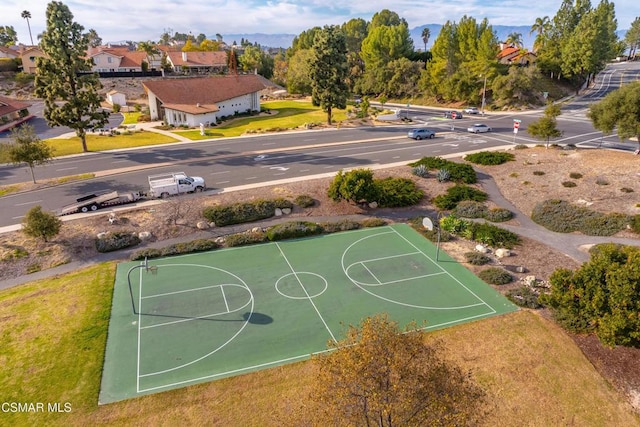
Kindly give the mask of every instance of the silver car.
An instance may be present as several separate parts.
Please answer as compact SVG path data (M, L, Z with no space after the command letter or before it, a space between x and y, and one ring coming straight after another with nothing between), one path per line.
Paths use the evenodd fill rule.
M464 109L463 112L467 114L479 114L479 111L477 107L468 107Z
M435 136L435 132L429 129L424 128L421 128L417 129L413 129L409 131L407 136L410 138L417 140L427 139L433 139Z
M468 128L467 127L467 131L471 133L479 133L490 132L492 129L488 126L484 124L475 124Z

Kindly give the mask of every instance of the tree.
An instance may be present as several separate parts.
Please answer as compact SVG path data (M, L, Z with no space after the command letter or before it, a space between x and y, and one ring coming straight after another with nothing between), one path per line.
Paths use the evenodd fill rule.
M424 47L425 53L427 50L427 45L430 38L430 29L427 27L425 27L422 31L421 36L424 43Z
M377 197L377 188L373 176L373 172L369 169L355 169L345 173L340 170L328 188L328 196L335 201L345 200L354 203L365 203L375 201Z
M52 213L43 211L39 204L28 211L22 223L22 232L28 236L36 238L42 238L44 242L48 242L50 238L56 236L59 232L63 222Z
M540 35L544 33L550 29L550 20L548 16L543 16L545 17L537 17L533 25L532 25L529 35L533 34L534 32L538 35Z
M626 32L624 40L629 49L629 59L635 59L637 49L640 44L640 17L636 17L632 23L630 28Z
M38 137L34 130L33 126L28 124L24 124L19 127L11 130L11 135L14 140L14 144L9 147L8 154L12 163L17 164L25 163L29 166L33 182L36 183L34 172L34 167L49 162L53 156L52 149L42 141Z
M522 34L517 32L511 32L507 37L505 41L506 44L511 45L518 48L522 48L523 47Z
M42 38L40 46L46 56L36 58L35 95L45 100L44 116L50 126L66 126L74 130L81 141L83 150L87 153L86 133L87 129L101 128L108 123L109 112L101 110L101 98L97 92L102 86L96 73L91 73L92 60L85 57L89 40L88 35L81 32L85 29L73 20L73 16L67 6L60 2L52 1L47 6L47 28Z
M327 123L331 126L333 108L345 109L348 91L346 80L348 71L347 67L346 46L344 35L338 26L326 26L317 34L312 48L313 60L310 66L310 76L312 91L312 105L321 107L327 114Z
M102 38L100 37L95 29L90 29L88 33L87 34L89 42L89 46L94 48L102 45Z
M557 270L550 276L551 292L542 300L552 308L554 315L562 325L573 331L582 332L595 332L603 343L610 346L618 345L640 347L640 272L640 248L636 247L611 244L603 244L595 247L591 252L591 260L575 271L563 269Z
M383 314L364 319L359 327L350 326L345 339L339 342L328 342L331 351L314 357L313 362L318 368L318 373L313 383L311 397L318 407L317 420L326 425L393 426L437 426L472 425L480 420L485 392L472 381L469 374L440 356L438 347L424 344L424 336L413 324L402 331L398 324Z
M0 26L0 46L8 46L15 45L18 39L17 34L13 26Z
M312 90L310 75L310 70L314 55L312 49L302 49L297 51L294 55L289 58L286 74L286 84L288 92L294 94L301 94L306 95L311 94Z
M31 19L31 14L29 11L25 10L21 13L21 17L27 21L28 27L31 43L32 46L33 44L32 32L31 32L29 19Z
M544 116L529 125L527 129L527 132L537 139L542 140L546 140L546 146L548 149L550 138L560 137L562 135L562 131L558 130L556 117L561 113L559 105L553 104L549 104L545 109Z
M633 137L637 137L640 146L640 82L635 82L627 84L605 96L600 102L590 105L588 115L592 122L594 127L606 134L611 134L615 128L620 139L623 140Z

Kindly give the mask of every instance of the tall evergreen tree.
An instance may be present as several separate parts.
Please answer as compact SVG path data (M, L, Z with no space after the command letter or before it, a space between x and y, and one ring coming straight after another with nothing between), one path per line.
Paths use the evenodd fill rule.
M102 87L97 74L91 72L92 60L85 57L89 41L89 34L83 34L84 27L73 21L73 16L68 7L61 2L53 1L48 4L46 13L47 26L39 45L46 56L36 58L35 95L45 100L44 116L50 126L66 126L74 130L81 141L83 150L87 153L86 133L87 129L103 127L108 121L109 113L101 109L98 90Z
M630 28L628 29L624 40L629 49L629 59L635 59L637 49L640 45L640 17L636 17L632 23Z
M344 35L338 26L326 26L316 35L312 50L314 59L310 68L310 74L312 89L312 104L321 107L327 114L327 123L331 125L332 115L332 108L346 108L346 103L348 91L346 80L348 72L346 43Z

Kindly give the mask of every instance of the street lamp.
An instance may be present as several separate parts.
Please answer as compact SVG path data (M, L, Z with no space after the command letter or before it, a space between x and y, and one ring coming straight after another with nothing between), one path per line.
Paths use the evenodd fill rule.
M483 117L484 115L485 103L486 99L485 97L486 91L486 87L487 77L488 76L484 75L484 80L482 96L481 113Z

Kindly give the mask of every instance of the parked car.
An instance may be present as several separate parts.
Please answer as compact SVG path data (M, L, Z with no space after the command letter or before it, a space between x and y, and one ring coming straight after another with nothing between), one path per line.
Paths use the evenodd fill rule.
M424 128L421 128L417 129L413 129L409 131L407 136L410 138L417 140L427 139L433 139L435 136L435 132L429 129Z
M463 117L463 116L462 112L454 111L448 111L444 112L444 118L458 119L462 119Z
M479 114L479 111L477 107L468 107L464 109L463 112L467 114L472 114L474 115Z
M471 133L479 133L490 132L491 128L488 126L484 124L475 124L470 127L467 128L467 131Z

